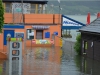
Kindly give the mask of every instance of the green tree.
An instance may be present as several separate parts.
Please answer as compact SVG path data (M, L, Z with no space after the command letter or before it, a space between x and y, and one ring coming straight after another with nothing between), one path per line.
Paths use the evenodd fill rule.
M3 5L2 0L0 0L0 33L2 33L2 30L4 22L4 9Z
M77 42L76 40L74 48L77 54L80 55L81 55L81 34L78 34L76 38Z

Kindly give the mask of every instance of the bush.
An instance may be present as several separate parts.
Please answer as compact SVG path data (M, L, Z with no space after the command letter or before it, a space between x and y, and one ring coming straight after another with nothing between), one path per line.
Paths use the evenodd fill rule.
M1 34L4 22L4 9L3 5L2 0L0 0L0 32Z
M74 48L77 54L80 55L81 55L81 34L78 34L76 38L77 42L76 40Z

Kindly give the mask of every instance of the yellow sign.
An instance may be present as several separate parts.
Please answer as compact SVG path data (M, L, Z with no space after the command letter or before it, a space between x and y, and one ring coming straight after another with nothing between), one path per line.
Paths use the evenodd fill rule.
M32 40L32 43L37 44L54 44L54 40Z
M62 39L60 39L60 47L62 47L63 43Z

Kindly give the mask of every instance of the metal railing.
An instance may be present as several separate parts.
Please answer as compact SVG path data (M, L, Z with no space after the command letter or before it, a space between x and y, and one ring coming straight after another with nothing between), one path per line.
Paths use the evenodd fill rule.
M37 9L24 9L23 12L25 14L43 14L48 13L47 10L43 10L39 9L35 10ZM5 11L5 13L22 13L21 7L20 9L14 9L6 8Z

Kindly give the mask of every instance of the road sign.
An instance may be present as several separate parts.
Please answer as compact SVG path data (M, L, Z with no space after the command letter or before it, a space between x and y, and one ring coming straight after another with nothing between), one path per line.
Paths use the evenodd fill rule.
M54 44L54 40L51 40L51 44Z
M32 43L35 44L36 44L36 40L32 40Z

